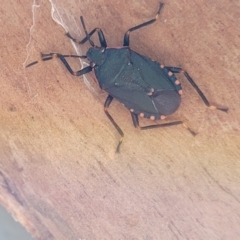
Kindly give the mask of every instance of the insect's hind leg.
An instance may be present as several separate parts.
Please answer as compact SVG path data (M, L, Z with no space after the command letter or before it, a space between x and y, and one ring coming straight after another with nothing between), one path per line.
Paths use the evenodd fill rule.
M194 81L186 71L181 68L177 67L174 67L168 66L164 68L166 68L173 73L183 73L189 82L192 86L197 92L205 104L205 105L211 109L217 109L226 112L228 111L228 109L227 107L223 107L215 105L211 105L208 100L200 89Z
M123 45L124 46L129 46L130 42L130 34L131 32L146 26L151 24L155 22L157 19L160 13L160 12L164 5L164 3L160 3L158 11L156 17L153 19L138 25L127 30L127 31L124 36Z
M177 120L165 123L159 124L154 124L146 126L140 126L139 123L138 115L134 113L131 112L132 119L134 127L138 128L140 130L146 130L150 129L159 128L168 127L182 124L184 127L188 129L193 136L195 136L197 133L190 128L185 122L181 120Z
M119 152L121 144L123 140L124 134L123 132L115 121L109 113L108 111L108 107L109 107L113 99L114 98L110 95L109 94L106 100L104 105L104 109L105 113L118 132L121 136L121 137L118 144L116 151L117 152Z

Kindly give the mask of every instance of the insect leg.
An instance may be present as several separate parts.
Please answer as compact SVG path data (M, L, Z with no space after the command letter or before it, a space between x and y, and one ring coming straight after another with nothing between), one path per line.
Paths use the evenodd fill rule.
M190 131L193 136L197 135L196 134L184 121L180 120L178 120L170 122L159 124L155 124L141 127L139 124L139 122L138 115L134 113L131 112L132 119L134 127L138 128L140 130L144 130L157 128L168 127L177 125L181 124Z
M71 74L75 76L80 76L89 72L92 70L92 67L90 66L87 67L78 71L74 72L65 58L67 57L80 58L86 58L86 56L72 55L64 55L57 53L53 53L43 54L42 52L41 57L41 61L46 61L51 60L55 58L59 58L64 65L70 73ZM36 61L27 65L26 67L29 67L34 65L38 63L40 61Z
M119 152L120 148L120 146L123 140L124 134L123 132L117 124L109 113L108 110L108 108L111 103L113 99L114 98L110 95L109 94L106 100L104 105L104 109L105 113L118 132L121 136L121 137L118 144L116 151L117 152Z
M205 104L205 105L211 109L217 109L226 112L228 111L228 109L227 107L223 107L214 105L211 105L208 100L200 89L194 81L186 71L185 72L182 68L176 67L172 67L168 66L164 68L166 68L170 71L174 73L183 73L189 82L197 92Z
M156 21L160 13L160 12L164 5L164 3L160 3L159 8L159 9L155 18L153 19L138 25L127 30L127 31L124 36L123 45L124 46L129 46L130 40L130 34L131 32L143 27L144 27L153 23Z
M79 44L83 44L87 41L89 41L92 47L94 47L94 44L90 38L93 34L97 31L99 39L99 40L101 47L102 47L106 48L107 46L107 45L103 32L100 28L96 28L94 29L89 33L87 32L84 21L82 16L81 15L80 19L84 29L86 35L85 39L84 37L81 41L79 41L75 39L68 33L66 33L66 36L73 40L75 42Z

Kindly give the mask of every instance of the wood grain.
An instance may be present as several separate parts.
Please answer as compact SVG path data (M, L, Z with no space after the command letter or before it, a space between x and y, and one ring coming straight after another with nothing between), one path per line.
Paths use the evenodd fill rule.
M129 112L117 101L112 104L110 111L123 130L125 135L120 154L115 154L119 136L103 112L103 104L107 95L100 91L91 74L88 78L94 90L89 89L81 77L72 77L57 60L42 63L27 69L23 66L39 58L39 52L60 52L66 54L76 54L70 42L64 35L64 29L51 19L51 4L47 1L35 2L41 6L34 8L34 24L33 28L32 2L24 3L4 0L0 7L1 14L0 101L0 201L29 232L37 239L74 239L78 240L111 239L240 239L240 102L239 98L240 86L240 41L239 26L240 6L239 1L220 1L195 0L184 4L183 1L166 1L161 15L155 24L131 35L131 45L133 49L166 65L182 67L188 71L211 102L230 107L228 113L208 110L183 76L179 76L184 88L183 99L181 107L176 115L186 118L190 125L199 132L195 138L181 126L138 132L132 125ZM81 3L72 0L67 2L66 10L78 25L80 15L84 15L87 28L102 27L110 47L121 45L124 32L131 27L155 16L159 1L150 0L146 1L85 1ZM80 68L80 64L75 60L74 69ZM86 52L88 44L80 49ZM82 35L75 34L80 40Z

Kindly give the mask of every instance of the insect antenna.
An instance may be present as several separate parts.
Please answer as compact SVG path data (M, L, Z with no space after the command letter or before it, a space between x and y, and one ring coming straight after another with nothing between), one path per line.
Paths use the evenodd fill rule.
M80 19L84 30L88 40L92 47L94 47L95 46L92 40L91 40L89 35L86 29L86 27L82 16L80 16Z
M59 59L68 58L78 58L85 59L88 57L84 55L83 56L75 55L65 55L58 53L41 53L41 59L33 62L27 65L26 68L30 67L42 61L47 61L51 60L55 58L61 58Z

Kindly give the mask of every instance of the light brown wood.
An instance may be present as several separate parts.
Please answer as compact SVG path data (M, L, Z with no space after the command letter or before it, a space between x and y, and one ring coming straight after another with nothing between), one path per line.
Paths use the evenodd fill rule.
M105 115L103 109L103 104L107 95L100 91L91 74L87 76L94 90L88 88L81 77L72 77L58 60L41 63L25 70L25 65L39 58L39 52L58 52L66 54L76 54L70 42L64 35L65 30L51 19L51 2L45 1L36 2L41 6L34 8L34 24L31 2L8 1L4 0L0 7L1 17L0 99L1 103L0 114L0 201L29 232L37 239L74 239L78 240L111 239L240 239L240 94L240 49L240 6L239 1L189 1L185 4L181 1L167 1L157 23L131 34L131 47L140 53L149 56L165 65L179 66L187 70L211 102L230 107L228 113L207 109L183 76L179 76L184 88L182 104L176 116L184 116L192 127L199 132L195 138L181 126L140 132L133 128L129 112L119 103L115 101L110 108L111 113L125 133L120 155L114 153L120 137ZM102 27L110 47L122 45L123 34L129 28L154 17L158 7L158 1L94 1L67 1L65 14L73 19L72 29L79 23L79 16L83 14L88 29ZM80 39L84 35L73 31L74 37ZM74 69L80 68L80 64L74 60ZM88 44L80 49L85 53Z

